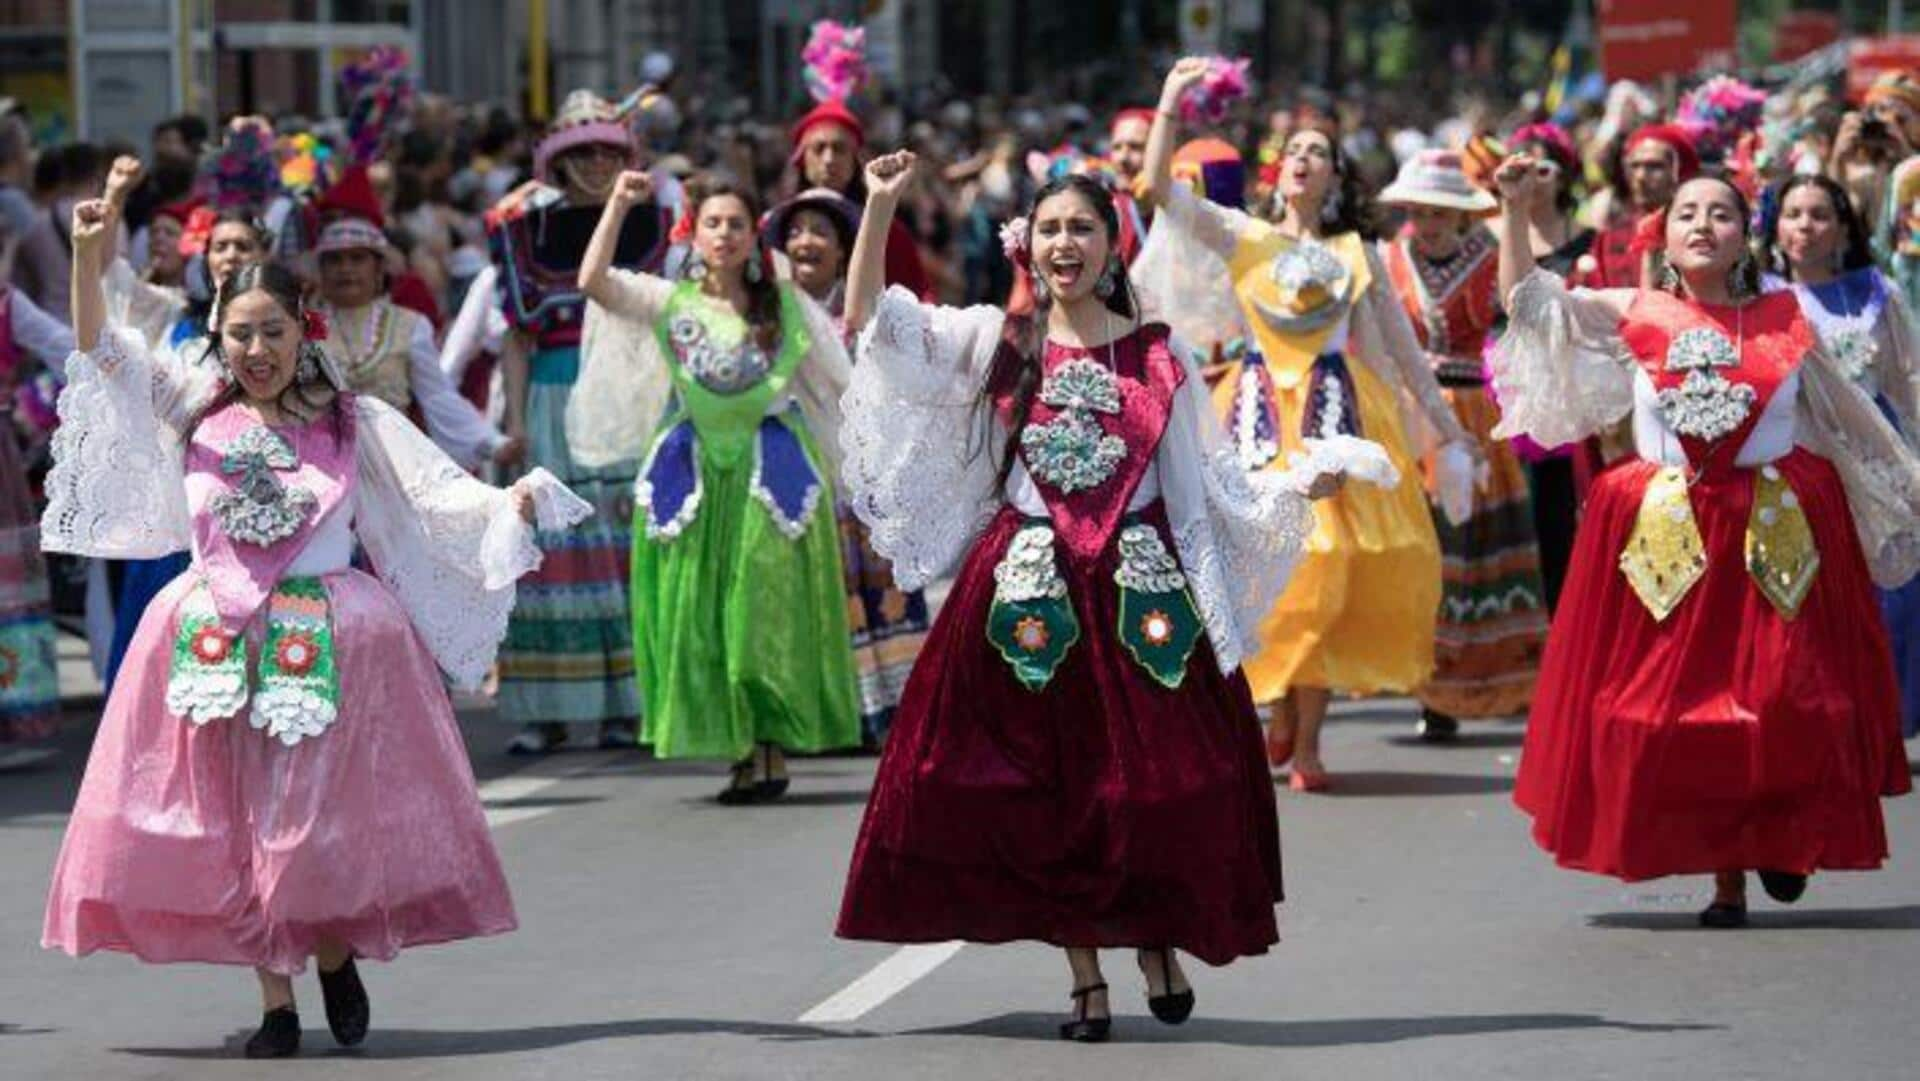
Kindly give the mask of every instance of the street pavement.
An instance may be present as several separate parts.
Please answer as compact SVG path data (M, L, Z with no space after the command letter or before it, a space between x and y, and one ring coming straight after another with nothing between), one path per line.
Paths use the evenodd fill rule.
M1280 796L1289 901L1280 910L1283 941L1271 954L1218 970L1187 961L1200 1000L1194 1021L1169 1029L1149 1017L1131 955L1105 956L1116 1012L1115 1043L1089 1048L1056 1040L1069 980L1059 952L1035 945L906 948L835 940L832 930L849 852L874 767L867 757L798 761L793 796L777 806L727 809L706 800L724 780L717 766L653 761L637 751L571 751L530 763L501 753L507 733L480 702L461 713L522 924L509 936L406 952L395 964L363 966L373 1002L374 1031L361 1049L333 1047L311 973L298 982L306 1031L302 1059L271 1064L238 1060L237 1047L258 1020L257 987L244 969L147 965L110 953L76 961L37 948L45 886L99 707L76 700L53 761L0 773L0 1079L568 1079L1037 1078L1160 1081L1195 1078L1472 1079L1911 1079L1919 1069L1920 799L1888 802L1894 859L1880 874L1819 876L1799 906L1773 906L1753 883L1754 927L1714 933L1693 925L1711 890L1702 878L1629 885L1555 869L1533 846L1509 796L1521 730L1513 721L1470 726L1459 745L1437 749L1411 741L1412 706L1404 700L1340 703L1327 735L1334 794Z

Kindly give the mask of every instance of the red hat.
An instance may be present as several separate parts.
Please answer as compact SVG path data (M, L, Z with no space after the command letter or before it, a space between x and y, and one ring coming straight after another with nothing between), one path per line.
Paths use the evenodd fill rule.
M345 171L336 183L329 187L314 204L314 208L323 223L336 218L357 218L366 221L377 229L384 228L384 215L366 166L354 166Z
M864 126L856 115L850 111L841 100L829 99L820 103L801 117L792 129L791 142L794 150L798 151L808 132L814 128L824 124L837 124L850 132L857 147L863 147L865 140Z
M1139 120L1151 127L1155 118L1155 109L1143 107L1128 107L1120 110L1114 114L1109 126L1109 134L1123 122L1131 120Z
M1642 126L1627 139L1622 156L1631 154L1640 144L1650 141L1660 142L1671 149L1675 157L1677 177L1680 182L1688 181L1698 174L1700 167L1699 155L1692 139L1680 127L1669 124Z
M195 211L204 205L205 200L197 197L187 199L158 207L154 212L156 217L168 217L185 226L191 219Z

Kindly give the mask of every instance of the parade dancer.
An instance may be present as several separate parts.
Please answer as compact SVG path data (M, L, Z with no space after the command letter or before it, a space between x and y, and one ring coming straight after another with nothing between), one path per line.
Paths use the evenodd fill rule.
M861 741L838 534L832 512L835 437L849 362L838 329L825 310L775 275L770 255L757 239L757 213L749 191L712 176L688 187L693 245L680 282L610 266L628 213L653 204L652 176L640 171L621 173L580 267L578 286L593 302L588 311L579 383L567 411L567 431L575 459L586 466L642 458L636 489L632 578L633 637L643 709L641 739L661 758L720 758L734 763L730 782L716 797L727 805L767 801L787 792L787 754L858 746Z
M1120 227L1108 190L1086 176L1061 176L1041 188L1028 218L1009 223L1009 254L1033 278L1039 308L1029 320L986 306L962 309L923 305L904 287L880 292L884 238L914 162L905 151L878 159L867 170L868 201L849 282L849 324L865 328L846 401L845 476L852 502L905 586L959 570L901 702L854 853L838 929L843 937L897 942L1038 940L1066 948L1075 1010L1061 1037L1091 1043L1109 1038L1112 1017L1097 949L1135 947L1155 1017L1177 1025L1195 1001L1175 950L1216 965L1263 952L1277 940L1273 908L1282 895L1276 811L1255 712L1239 663L1256 648L1256 625L1288 577L1311 525L1308 498L1331 491L1344 468L1391 484L1394 470L1378 446L1337 435L1294 469L1247 476L1219 437L1199 371L1169 350L1165 325L1145 320L1117 249Z
M1320 733L1331 691L1412 693L1432 673L1434 630L1441 597L1441 557L1417 461L1401 422L1401 395L1410 396L1442 445L1443 489L1471 483L1479 448L1454 415L1374 252L1360 232L1366 217L1358 175L1329 131L1300 128L1285 143L1272 222L1220 206L1171 183L1174 113L1181 95L1206 75L1207 62L1189 58L1168 75L1147 154L1153 194L1162 211L1135 272L1147 293L1163 302L1176 335L1198 346L1251 327L1253 344L1213 394L1241 463L1249 471L1288 468L1288 456L1308 439L1351 434L1383 445L1399 472L1399 484L1383 488L1349 485L1314 506L1315 527L1300 567L1262 627L1263 649L1245 662L1255 699L1274 704L1268 755L1276 767L1292 760L1291 788L1319 791L1331 784L1320 753Z
M1469 181L1456 151L1427 150L1408 160L1395 182L1381 192L1380 202L1407 208L1409 221L1401 235L1380 247L1389 278L1460 424L1474 436L1490 469L1481 490L1433 491L1435 522L1442 555L1442 595L1435 637L1435 672L1416 692L1423 708L1417 731L1422 739L1438 742L1456 737L1459 719L1503 717L1526 712L1548 626L1526 474L1508 442L1490 437L1500 411L1487 392L1482 354L1498 315L1498 240L1479 218L1497 207L1496 199Z
M884 740L908 676L921 649L930 620L923 590L900 590L886 561L873 550L867 530L843 498L836 502L847 603L858 684L863 739L877 748ZM828 188L807 190L770 211L762 222L761 244L786 255L795 285L827 309L851 345L843 317L847 266L862 212L860 206Z
M1902 584L1920 567L1920 462L1818 341L1792 293L1759 295L1745 198L1723 179L1699 178L1679 187L1664 222L1656 289L1569 291L1555 275L1538 271L1517 217L1538 181L1530 157L1514 156L1497 172L1508 221L1501 254L1501 284L1511 322L1491 361L1504 416L1496 435L1528 434L1545 445L1570 442L1631 414L1636 453L1595 480L1547 648L1518 775L1514 801L1532 818L1534 839L1562 865L1634 881L1675 874L1715 874L1714 898L1699 918L1709 928L1746 924L1745 871L1757 870L1767 894L1784 903L1799 898L1814 871L1876 869L1888 854L1880 798L1912 787L1899 735L1899 691L1872 583Z
M1838 368L1879 404L1911 447L1920 448L1920 340L1916 339L1912 314L1900 290L1874 265L1865 228L1844 189L1835 181L1820 175L1801 175L1789 179L1778 189L1775 213L1766 221L1762 244L1770 266L1789 283L1823 348ZM1901 686L1903 733L1910 737L1920 733L1920 579L1880 594Z
M243 267L222 283L214 316L214 364L191 366L151 350L126 326L103 325L102 248L117 219L103 201L75 210L74 336L42 532L47 549L124 559L191 547L193 564L150 605L104 713L58 859L45 914L42 944L79 956L104 948L156 961L253 965L263 993L264 1019L244 1047L248 1058L295 1054L301 1038L291 979L315 957L331 1032L345 1046L364 1039L371 1013L355 959L391 960L402 948L509 931L516 922L441 673L468 689L484 678L514 599L514 580L540 562L530 523L560 529L591 510L548 475L536 472L503 492L472 479L399 413L376 398L347 393L292 274L270 264ZM378 577L351 566L358 546Z
M575 281L617 175L637 160L631 134L614 107L587 90L569 95L535 152L535 172L549 190L524 192L493 214L488 234L502 308L509 328L501 359L507 432L525 440L525 465L549 469L596 507L596 518L579 529L540 539L554 559L524 582L501 654L498 702L502 719L522 726L508 747L514 753L539 754L565 743L568 723L596 723L601 747L634 747L641 701L636 686L629 592L633 483L639 452L589 465L573 452L565 420L583 361L581 344L587 301ZM658 270L667 254L667 221L656 207L628 216L610 260L624 269Z

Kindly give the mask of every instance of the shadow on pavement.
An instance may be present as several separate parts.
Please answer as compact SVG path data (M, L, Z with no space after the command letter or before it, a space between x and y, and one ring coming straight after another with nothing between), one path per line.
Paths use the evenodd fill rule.
M1253 1047L1327 1047L1392 1043L1437 1037L1482 1035L1526 1031L1598 1029L1646 1033L1664 1033L1715 1030L1724 1026L1681 1023L1641 1023L1617 1021L1591 1014L1498 1014L1473 1015L1278 1021L1198 1018L1176 1029L1164 1026L1146 1016L1119 1015L1114 1023L1116 1042L1207 1043ZM1056 1041L1060 1015L1020 1011L957 1026L912 1030L901 1035L967 1035L1040 1041Z
M1525 728L1482 729L1467 721L1465 727L1452 739L1442 742L1428 742L1411 733L1394 734L1385 738L1389 744L1411 748L1430 749L1439 752L1519 747L1524 743Z
M803 787L797 787L782 798L768 802L727 807L727 811L775 810L784 807L824 807L865 805L871 790L865 787L853 790L809 790ZM684 807L720 807L711 795L680 800ZM808 778L804 775L794 774L795 786L804 785Z
M1920 930L1920 904L1870 908L1828 909L1778 909L1750 910L1750 925L1744 931L1832 929L1839 930ZM1599 928L1659 931L1696 931L1711 934L1728 934L1724 931L1709 931L1700 927L1695 912L1660 911L1656 912L1622 912L1594 914L1587 918L1588 925Z
M1370 770L1350 771L1335 769L1331 774L1333 786L1326 794L1335 797L1426 797L1460 795L1480 795L1510 792L1513 786L1512 777L1465 774Z
M840 1039L873 1037L874 1033L795 1024L692 1018L648 1018L538 1027L473 1030L380 1029L376 1023L365 1044L349 1050L336 1047L325 1029L308 1024L303 1031L301 1059L336 1059L342 1061L428 1059L510 1054L552 1049L601 1040L690 1035L726 1035L779 1039ZM182 1048L124 1047L114 1051L140 1057L187 1060L215 1060L236 1058L250 1031L240 1031L228 1036L222 1045Z
M17 1036L50 1034L58 1031L57 1029L45 1027L28 1027L7 1023L0 1023L0 1036Z

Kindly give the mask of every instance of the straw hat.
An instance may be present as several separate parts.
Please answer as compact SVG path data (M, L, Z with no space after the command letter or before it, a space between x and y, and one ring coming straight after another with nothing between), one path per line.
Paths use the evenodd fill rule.
M1402 167L1394 182L1381 192L1378 201L1388 205L1437 207L1475 214L1487 213L1498 208L1498 202L1493 196L1477 186L1467 176L1461 154L1457 151L1441 150L1425 150L1408 160Z
M568 94L548 130L535 149L535 171L538 179L553 184L552 164L562 153L582 146L603 145L621 149L631 160L634 150L632 136L613 105L589 90L579 89Z

